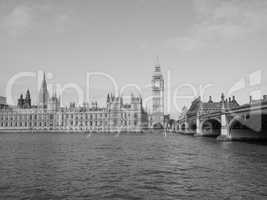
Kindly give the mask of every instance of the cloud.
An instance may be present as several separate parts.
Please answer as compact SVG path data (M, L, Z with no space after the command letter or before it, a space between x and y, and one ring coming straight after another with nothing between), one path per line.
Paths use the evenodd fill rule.
M23 6L17 6L7 15L2 19L1 23L1 27L9 34L13 36L17 36L25 32L30 29L32 21L31 9L27 7Z
M264 35L267 31L267 1L255 0L256 1L246 0L193 0L194 10L196 14L196 21L188 32L186 36L180 36L176 38L171 38L166 41L164 45L167 47L177 48L185 51L189 51L206 46L219 46L226 43L231 43L244 40L250 37L255 37L260 34Z
M204 46L204 45L201 41L196 39L197 38L190 37L186 37L187 36L183 37L171 38L164 42L164 47L169 48L175 48L182 51L190 51L199 47Z
M68 14L61 14L55 17L55 28L56 32L62 33L63 32L64 32L68 24L70 17Z
M18 5L9 12L4 17L0 18L0 30L4 32L13 37L17 37L29 32L30 31L37 31L41 32L43 30L48 31L53 31L59 33L63 33L69 24L70 16L71 15L63 10L58 10L52 7L45 4L40 5L38 4L34 4L29 7L22 5Z

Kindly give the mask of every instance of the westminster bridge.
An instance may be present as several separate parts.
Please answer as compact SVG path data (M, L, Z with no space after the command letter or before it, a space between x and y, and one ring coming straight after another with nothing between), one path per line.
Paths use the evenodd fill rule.
M216 137L221 140L258 140L267 139L267 95L264 95L262 99L258 100L252 100L251 96L248 104L239 105L234 97L226 99L222 93L221 102L213 102L211 96L208 102L203 102L200 97L194 100L188 110L184 110L177 122L175 127L176 131L185 134L191 134L197 136L207 136Z

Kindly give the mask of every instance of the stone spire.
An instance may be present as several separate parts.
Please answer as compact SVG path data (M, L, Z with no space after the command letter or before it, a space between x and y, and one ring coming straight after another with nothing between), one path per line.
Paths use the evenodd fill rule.
M31 98L29 88L26 92L25 103L25 107L27 108L31 108Z
M223 92L221 95L221 102L225 102L225 96Z
M107 103L110 103L110 97L108 92L107 99Z
M39 93L39 106L43 108L47 108L49 98L49 94L48 92L46 78L45 73L44 73L42 82L41 87Z

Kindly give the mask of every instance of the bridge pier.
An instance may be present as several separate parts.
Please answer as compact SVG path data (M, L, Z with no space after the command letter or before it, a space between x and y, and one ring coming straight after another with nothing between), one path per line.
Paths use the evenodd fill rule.
M188 122L185 122L185 132L184 130L185 134L189 133L189 126Z
M202 133L200 121L200 115L201 114L197 113L196 124L196 131L195 136L202 136Z
M178 122L177 129L178 134L179 133L183 132L182 124L179 124Z
M222 109L221 120L221 135L219 135L216 139L220 141L230 141L231 139L229 131L228 124L225 112L224 105Z

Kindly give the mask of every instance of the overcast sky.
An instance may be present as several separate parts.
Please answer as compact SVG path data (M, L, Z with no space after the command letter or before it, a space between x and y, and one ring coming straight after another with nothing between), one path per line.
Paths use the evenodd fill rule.
M237 95L237 99L242 103L247 102L249 93L260 89L262 94L267 92L266 84L267 48L267 1L263 0L138 0L53 1L40 1L34 0L24 1L0 0L0 95L6 96L6 85L12 76L20 72L35 72L42 70L52 74L53 78L48 80L49 84L56 83L63 86L69 83L75 83L84 89L86 81L86 72L101 72L106 73L113 77L121 88L126 84L136 84L142 88L144 98L149 95L150 90L144 88L150 83L152 74L152 67L158 55L166 80L168 70L171 76L170 83L171 99L176 88L184 84L192 84L198 93L200 86L211 85L204 94L205 100L210 95L218 100L222 91L228 93L235 84L238 91L231 93ZM12 94L15 98L28 87L32 92L34 103L37 89L36 81L29 78L17 81ZM95 90L92 94L93 98L97 100L105 96L111 84L101 79L95 81ZM64 95L64 102L77 101L74 91L67 91ZM179 94L192 95L191 90L184 88L179 91ZM176 101L180 107L187 102L183 101ZM177 112L172 108L172 115ZM249 77L255 81L251 83ZM173 108L173 101L169 107Z

